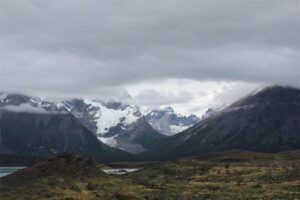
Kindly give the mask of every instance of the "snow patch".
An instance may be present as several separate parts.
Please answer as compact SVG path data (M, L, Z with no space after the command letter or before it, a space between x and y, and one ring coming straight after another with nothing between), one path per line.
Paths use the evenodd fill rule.
M115 147L116 149L117 145L117 141L113 138L115 137L104 138L106 137L97 137L100 141L107 145L111 147Z
M5 98L6 100L7 94L6 93L0 93L0 102L4 102Z
M96 108L97 112L95 114L96 123L97 127L97 134L102 135L103 135L108 132L109 128L110 128L119 124L120 123L126 126L138 120L141 116L135 114L138 113L138 109L135 106L131 105L127 106L124 110L118 109L112 109L108 108L101 103L102 102L86 99L84 99L84 103L88 105L90 107Z
M170 131L172 134L176 134L185 130L189 128L191 126L178 125L180 126L174 125L170 125Z

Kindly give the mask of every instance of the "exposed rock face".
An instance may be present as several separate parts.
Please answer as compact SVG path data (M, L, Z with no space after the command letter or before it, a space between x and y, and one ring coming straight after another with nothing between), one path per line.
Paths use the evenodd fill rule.
M128 104L113 101L105 102L97 100L83 99L72 99L74 100L66 101L62 102L65 108L77 118L85 126L99 137L111 137L118 134L122 133L127 130L128 126L129 126L143 116L136 105Z
M209 152L236 149L263 152L277 152L298 149L300 148L300 90L294 88L274 86L252 93L249 95L210 117L202 121L195 126L177 135L167 138L158 145L161 148L154 149L150 154L163 158L195 155Z
M159 132L169 136L173 135L185 130L194 125L200 121L200 118L199 118L195 115L184 116L175 112L171 107L167 107L163 109L156 109L146 114L145 118L148 123L156 130Z

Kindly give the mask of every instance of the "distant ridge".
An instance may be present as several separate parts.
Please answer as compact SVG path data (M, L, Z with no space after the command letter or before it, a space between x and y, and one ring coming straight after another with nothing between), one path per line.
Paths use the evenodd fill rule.
M226 108L205 119L193 127L174 136L167 138L156 145L156 148L146 154L152 158L166 159L186 156L197 155L209 152L221 151L234 149L261 152L277 152L300 149L300 90L296 88L277 86L269 86L250 94L238 101L232 104Z

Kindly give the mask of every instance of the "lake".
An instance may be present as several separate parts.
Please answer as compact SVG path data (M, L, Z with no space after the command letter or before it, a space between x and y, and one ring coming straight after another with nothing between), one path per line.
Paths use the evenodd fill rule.
M116 168L118 169L114 168L116 169L104 169L103 171L108 174L113 174L120 175L129 173L134 172L140 170L137 168ZM0 177L2 177L10 174L24 168L25 167L18 167L13 166L9 167L0 167Z
M104 172L108 174L113 174L120 175L129 173L134 172L140 170L137 168L120 168L116 169L103 169Z
M0 177L2 177L10 174L24 168L25 167L21 167L17 166L19 167L0 167Z

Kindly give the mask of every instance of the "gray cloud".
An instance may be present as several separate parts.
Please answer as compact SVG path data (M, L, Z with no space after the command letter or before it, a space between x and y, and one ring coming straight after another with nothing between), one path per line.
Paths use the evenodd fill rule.
M166 105L173 104L177 104L188 103L193 97L194 96L190 93L186 91L181 91L177 94L176 94L169 92L168 93L156 91L156 90L149 89L145 89L136 96L135 97L135 101L137 101L137 103L141 105L154 106Z
M108 95L120 93L123 85L138 83L144 81L157 79L176 78L181 79L239 81L300 85L300 62L299 57L300 41L299 0L254 0L210 1L206 0L198 1L193 0L185 1L181 0L147 1L143 0L115 1L94 0L30 1L2 0L0 8L1 38L0 46L1 50L1 90L28 92L57 95L99 94Z
M58 114L67 114L67 112L62 112L48 111L40 107L35 107L30 104L26 103L22 103L24 104L16 105L8 105L0 108L0 110L8 111L13 112L31 113L48 114L49 116L49 114L53 115Z

